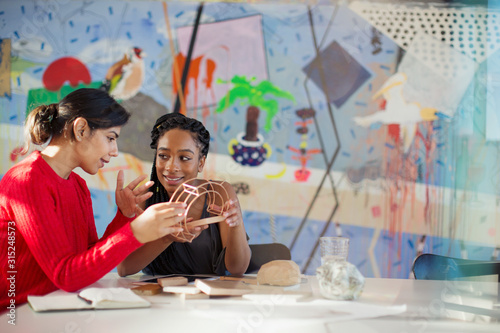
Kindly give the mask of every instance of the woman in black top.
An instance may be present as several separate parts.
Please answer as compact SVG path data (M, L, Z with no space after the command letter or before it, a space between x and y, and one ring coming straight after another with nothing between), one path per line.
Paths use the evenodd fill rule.
M250 251L237 196L230 183L215 181L224 189L221 194L227 203L224 221L191 230L195 237L192 242L170 235L153 242L147 243L127 257L118 267L119 276L123 276L136 273L142 269L148 274L215 274L219 275L232 274L236 275L245 273L250 259ZM203 170L209 148L210 135L201 122L178 113L171 113L158 118L151 133L152 141L151 146L156 152L150 179L156 183L150 188L154 195L146 201L146 207L159 202L168 202L178 187L183 183L194 178ZM187 216L188 220L198 220L209 216L206 195L204 200L197 200L190 208Z

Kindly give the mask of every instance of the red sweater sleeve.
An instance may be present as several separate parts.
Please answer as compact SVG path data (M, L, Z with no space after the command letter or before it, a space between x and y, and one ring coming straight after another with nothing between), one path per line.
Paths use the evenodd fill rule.
M103 238L105 238L109 236L114 233L126 224L134 220L136 218L130 218L126 217L121 213L119 209L117 209L117 213L115 217L112 222L108 225L102 237Z
M97 239L95 228L90 194L82 178L73 173L68 180L61 179L55 182L48 177L44 178L39 178L31 172L27 177L21 177L10 183L9 190L17 200L16 204L9 205L17 227L36 261L47 276L57 287L67 291L75 291L95 282L119 264L127 255L142 245L134 236L127 219L119 212L117 216L104 237L94 243L91 239Z

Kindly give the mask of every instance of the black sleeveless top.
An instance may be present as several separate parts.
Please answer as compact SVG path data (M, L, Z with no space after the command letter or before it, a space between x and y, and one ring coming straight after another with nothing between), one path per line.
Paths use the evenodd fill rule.
M147 266L143 270L144 274L157 275L180 274L215 274L221 276L226 275L225 258L225 248L223 250L218 223L213 223L190 243L186 242L184 243L174 242L169 246L156 258ZM207 210L207 206L205 202L201 218L206 218L210 216Z

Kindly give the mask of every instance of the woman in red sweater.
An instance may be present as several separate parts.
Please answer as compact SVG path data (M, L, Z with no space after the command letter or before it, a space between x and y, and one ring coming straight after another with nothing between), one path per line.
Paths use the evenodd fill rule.
M78 167L90 174L94 174L114 157L118 155L117 141L121 128L131 115L105 92L95 89L79 89L66 96L59 104L43 105L33 110L26 119L27 150L31 144L46 145L42 151L35 151L9 170L0 181L0 312L25 302L28 295L44 295L59 288L68 291L76 291L95 282L115 267L141 245L182 229L173 226L182 221L185 210L183 204L162 203L148 207L144 212L137 206L152 195L146 192L153 182L138 186L147 176L139 177L123 188L124 177L123 172L119 171L115 195L118 212L102 237L98 238L95 226L90 193L84 180L72 171Z

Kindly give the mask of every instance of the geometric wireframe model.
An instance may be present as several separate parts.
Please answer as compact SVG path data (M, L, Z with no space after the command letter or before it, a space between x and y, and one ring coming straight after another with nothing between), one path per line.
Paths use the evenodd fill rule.
M189 229L199 226L225 221L225 217L221 215L228 209L226 203L229 199L228 194L222 183L198 178L194 178L185 182L176 189L169 202L185 203L187 205L184 219L181 223L182 231L172 235L190 242L195 238L195 234L192 234ZM207 207L207 211L213 216L189 222L187 220L190 209L195 209L202 210L206 201ZM214 204L220 207L220 210L215 210L211 208ZM197 205L193 204L197 201Z

